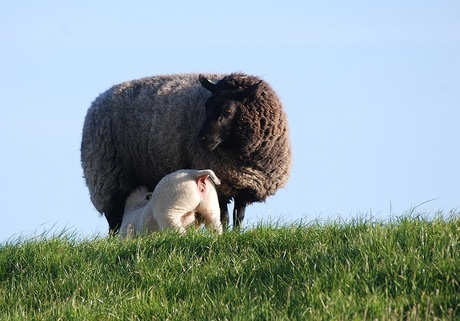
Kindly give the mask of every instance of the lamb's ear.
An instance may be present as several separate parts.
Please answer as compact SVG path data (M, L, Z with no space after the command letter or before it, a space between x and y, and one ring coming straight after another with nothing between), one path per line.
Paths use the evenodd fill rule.
M217 90L216 82L214 82L208 79L202 75L200 73L199 78L199 80L202 86L208 90L212 93L215 93Z
M262 80L260 80L260 81L250 86L245 89L233 92L234 96L232 97L236 100L241 101L245 99L250 97L252 94L256 92L262 82Z
M201 175L200 175L195 178L198 188L199 192L203 193L206 189L206 179L207 179L209 175L207 174L203 174Z

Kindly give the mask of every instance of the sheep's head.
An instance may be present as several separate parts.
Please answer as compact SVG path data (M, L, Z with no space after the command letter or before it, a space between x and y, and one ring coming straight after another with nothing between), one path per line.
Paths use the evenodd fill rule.
M255 93L261 82L251 85L243 89L236 87L229 86L228 84L215 83L200 75L200 83L208 90L212 93L205 104L206 112L206 118L198 134L198 139L202 148L206 150L211 151L220 146L230 149L238 149L242 147L238 135L234 135L237 125L237 121L240 110L245 101Z

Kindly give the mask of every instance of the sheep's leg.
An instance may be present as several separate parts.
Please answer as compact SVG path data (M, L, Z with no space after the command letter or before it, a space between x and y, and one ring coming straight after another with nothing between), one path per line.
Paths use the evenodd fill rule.
M233 222L234 228L239 229L241 228L242 222L245 216L245 212L247 204L247 202L237 197L235 199L233 213Z
M114 200L113 205L111 210L104 213L109 225L109 235L113 235L117 234L121 225L124 212L125 200L124 198L114 198Z
M225 198L219 197L220 214L220 218L222 226L224 230L227 230L229 223L229 215L228 210L227 199Z

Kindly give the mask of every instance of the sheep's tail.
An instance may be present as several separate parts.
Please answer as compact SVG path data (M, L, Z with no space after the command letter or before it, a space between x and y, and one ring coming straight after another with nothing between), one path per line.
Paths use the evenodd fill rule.
M201 177L199 176L207 175L212 180L215 185L220 185L221 183L217 176L215 174L211 169L207 169L203 170L197 170L196 173L196 178Z

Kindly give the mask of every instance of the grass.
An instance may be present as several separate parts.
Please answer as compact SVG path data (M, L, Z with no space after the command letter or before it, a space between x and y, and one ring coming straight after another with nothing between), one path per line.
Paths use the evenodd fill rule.
M449 217L429 219L414 215L383 223L364 221L319 223L278 226L261 226L241 232L228 232L219 237L202 233L191 232L182 237L172 233L160 233L132 240L113 238L78 240L74 234L13 241L0 245L0 320L375 320L448 320L460 319L460 217L454 212Z

